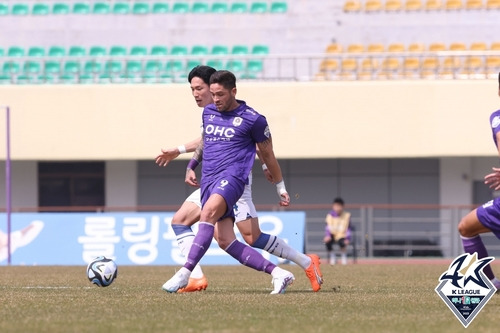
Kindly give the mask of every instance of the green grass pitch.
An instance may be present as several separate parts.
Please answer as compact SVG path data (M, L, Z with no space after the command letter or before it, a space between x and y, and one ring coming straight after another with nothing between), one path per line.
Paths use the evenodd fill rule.
M466 331L434 291L439 277L450 264L385 264L368 263L346 266L322 265L325 282L320 292L313 293L303 271L297 266L282 266L295 274L296 280L285 295L268 295L271 290L270 276L241 266L205 266L204 270L209 280L209 287L205 292L185 294L168 294L161 290L162 284L172 276L176 267L119 267L118 279L108 288L92 286L85 276L85 267L21 267L0 267L0 332L234 332L342 332L459 332ZM473 332L499 332L500 295L495 295L466 330Z

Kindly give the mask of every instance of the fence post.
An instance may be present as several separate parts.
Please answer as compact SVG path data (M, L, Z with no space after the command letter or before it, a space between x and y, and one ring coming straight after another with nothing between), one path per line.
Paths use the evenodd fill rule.
M373 246L373 232L374 208L371 206L367 208L367 228L366 232L365 237L367 243L366 245L368 249L368 256L369 258L373 258L374 251Z

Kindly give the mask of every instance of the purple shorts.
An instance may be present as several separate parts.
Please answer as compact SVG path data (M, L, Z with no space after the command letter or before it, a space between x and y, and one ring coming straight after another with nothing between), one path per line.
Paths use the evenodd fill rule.
M242 195L244 191L245 185L245 181L239 179L232 176L222 176L211 182L204 184L202 181L201 190L201 198L202 210L211 195L216 194L221 195L224 199L227 205L227 209L223 216L218 220L221 220L227 217L232 217L234 221L234 212L233 208L234 206Z
M500 239L500 197L490 201L486 203L477 209L477 217L481 224L492 231L496 237Z

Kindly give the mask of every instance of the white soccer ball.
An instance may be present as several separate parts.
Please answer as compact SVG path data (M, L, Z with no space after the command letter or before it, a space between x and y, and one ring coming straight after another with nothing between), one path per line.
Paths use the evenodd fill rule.
M87 269L87 276L90 282L97 285L97 286L104 287L111 285L111 284L117 276L118 270L116 265L114 261L103 256L101 256L94 259L88 264Z

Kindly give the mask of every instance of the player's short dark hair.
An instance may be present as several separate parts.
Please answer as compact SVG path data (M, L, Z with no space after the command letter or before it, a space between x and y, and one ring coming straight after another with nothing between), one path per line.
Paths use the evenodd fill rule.
M203 80L203 82L209 85L211 75L217 70L209 66L199 65L198 65L191 70L188 76L188 82L191 83L191 82L194 77L198 77Z
M339 204L343 206L345 205L343 204L345 204L343 199L341 197L337 197L333 200L333 204Z
M235 75L231 72L226 70L219 70L212 74L210 78L210 84L214 84L216 83L222 85L225 89L230 90L236 87L236 79Z

